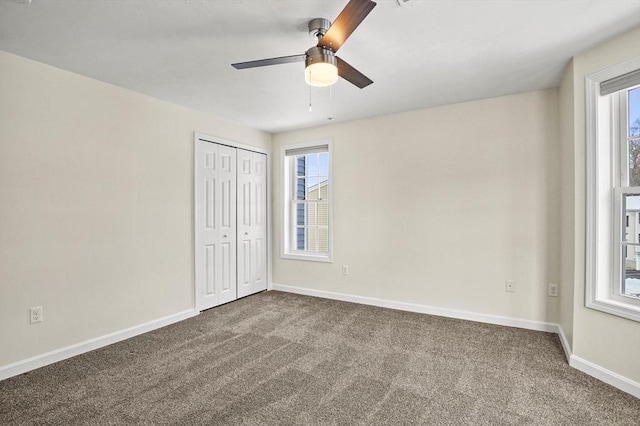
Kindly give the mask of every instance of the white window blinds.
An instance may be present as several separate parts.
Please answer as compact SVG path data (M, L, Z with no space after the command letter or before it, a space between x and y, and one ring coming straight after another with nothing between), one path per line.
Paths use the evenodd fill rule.
M294 156L312 154L317 153L328 152L328 145L316 145L318 146L313 146L298 148L285 149L285 156Z
M616 92L627 89L640 84L640 69L638 69L611 79L604 81L600 83L600 95L603 96Z

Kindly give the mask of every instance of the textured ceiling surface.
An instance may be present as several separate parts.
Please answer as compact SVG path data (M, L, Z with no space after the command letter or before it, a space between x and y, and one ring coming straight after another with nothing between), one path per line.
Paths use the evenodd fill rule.
M640 25L640 0L412 0L402 6L395 0L379 0L377 5L337 54L375 82L362 90L342 80L330 88L311 88L304 83L304 62L236 71L230 63L303 53L316 42L307 35L307 21L320 16L333 21L348 1L307 0L25 0L0 0L0 49L232 121L271 132L326 124L330 118L337 122L557 86L563 70L572 56L616 35Z

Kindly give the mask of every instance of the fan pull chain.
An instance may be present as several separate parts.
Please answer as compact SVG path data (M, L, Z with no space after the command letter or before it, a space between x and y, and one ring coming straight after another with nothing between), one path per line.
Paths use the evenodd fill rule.
M309 111L311 114L312 110L312 89L310 85L309 87Z

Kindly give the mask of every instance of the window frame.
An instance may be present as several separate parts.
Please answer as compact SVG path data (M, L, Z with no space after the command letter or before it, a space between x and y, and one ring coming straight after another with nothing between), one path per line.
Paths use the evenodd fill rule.
M281 164L282 212L281 217L282 221L280 257L283 259L333 263L333 202L334 180L333 173L332 140L326 139L307 142L283 145L280 152ZM312 150L325 146L328 157L328 190L326 201L328 208L328 253L321 253L304 251L296 249L296 233L293 225L296 208L296 204L301 200L296 200L294 195L296 182L294 156L286 156L287 151L294 150Z
M640 57L590 75L585 78L586 124L586 219L585 307L640 322L640 299L620 294L622 274L622 235L625 231L622 208L622 197L626 194L640 193L637 187L621 186L628 181L627 171L622 171L621 164L627 160L624 147L619 141L623 135L619 113L621 104L621 96L614 94L600 97L600 83L635 70L640 69ZM626 140L626 129L624 135Z

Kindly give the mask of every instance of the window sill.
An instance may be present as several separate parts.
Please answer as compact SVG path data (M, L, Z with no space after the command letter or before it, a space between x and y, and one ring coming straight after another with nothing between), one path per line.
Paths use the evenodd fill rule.
M330 255L317 255L297 253L284 253L279 256L283 259L294 260L310 261L314 262L333 263L332 259Z
M614 299L606 298L608 299L600 298L602 299L588 300L586 306L589 308L601 311L609 314L614 315L635 321L640 322L640 306L635 304L622 302Z

